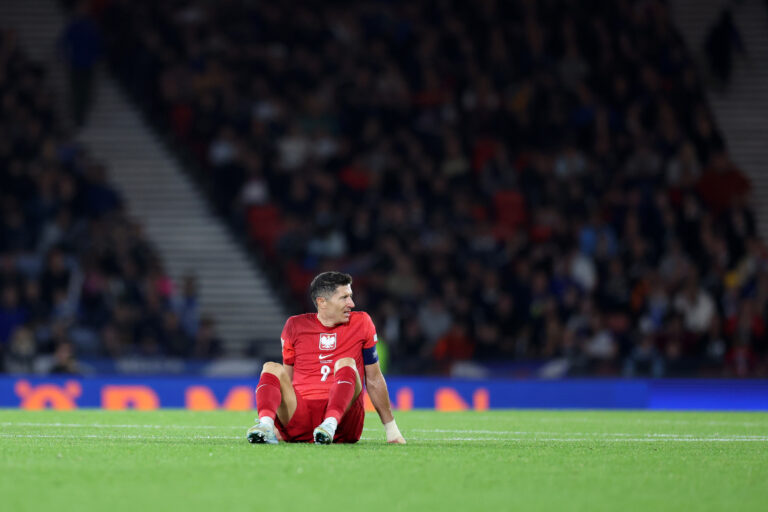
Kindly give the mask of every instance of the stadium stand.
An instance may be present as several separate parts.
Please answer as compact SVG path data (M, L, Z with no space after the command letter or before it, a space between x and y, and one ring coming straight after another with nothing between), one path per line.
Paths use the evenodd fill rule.
M766 373L765 315L768 298L765 244L757 237L747 178L731 163L703 96L696 71L662 1L584 2L364 2L350 6L335 2L282 5L239 2L110 2L100 14L113 66L129 91L205 170L222 213L233 218L301 299L308 279L318 271L336 267L361 277L363 298L392 350L395 371L449 370L457 361L548 360L553 374L702 375L755 375Z
M767 246L757 237L747 178L733 165L703 96L698 75L662 1L364 2L349 5L338 2L267 3L109 0L95 3L112 70L150 118L197 162L220 210L284 278L304 310L306 283L316 272L334 267L356 275L358 299L371 312L392 353L392 370L407 373L456 371L472 362L544 361L540 375L759 376L767 372L765 319L768 305Z
M120 194L107 182L105 165L91 158L85 149L74 143L56 120L44 69L27 59L19 49L14 31L4 30L0 32L0 95L2 99L0 122L0 203L3 212L0 230L0 363L7 372L79 372L76 357L117 357L135 354L209 357L217 354L218 345L209 343L211 318L202 329L195 299L194 275L189 277L182 290L175 289L141 227L124 214Z

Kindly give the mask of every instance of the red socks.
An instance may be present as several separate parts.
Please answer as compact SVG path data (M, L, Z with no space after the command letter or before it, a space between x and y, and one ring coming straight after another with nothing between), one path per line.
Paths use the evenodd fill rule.
M277 409L280 405L281 399L280 380L276 375L269 373L263 373L260 378L259 382L256 389L256 403L259 417L266 416L275 419Z
M353 367L341 367L335 374L335 381L331 388L325 417L333 417L339 422L354 396L356 379L356 373ZM276 375L269 373L262 373L256 389L256 403L259 417L269 417L274 419L281 402L280 380Z
M335 372L335 381L331 388L325 417L334 417L339 422L351 401L354 396L356 379L356 375L355 371L352 367L346 366Z

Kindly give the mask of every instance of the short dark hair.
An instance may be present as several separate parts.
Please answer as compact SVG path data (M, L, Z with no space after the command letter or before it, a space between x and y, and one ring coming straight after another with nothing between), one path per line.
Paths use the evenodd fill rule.
M334 271L328 271L320 274L315 277L310 284L310 296L314 305L317 306L317 298L321 296L327 298L331 296L336 290L338 286L352 285L352 279L351 275L345 273Z

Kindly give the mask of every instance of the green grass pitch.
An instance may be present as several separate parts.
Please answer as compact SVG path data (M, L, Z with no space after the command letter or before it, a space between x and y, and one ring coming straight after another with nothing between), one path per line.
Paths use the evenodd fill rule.
M649 511L654 510L768 510L768 414L562 411L505 411L448 413L417 411L397 413L398 424L409 442L408 446L387 446L378 417L368 414L362 441L356 445L248 445L243 434L253 421L253 413L167 410L157 412L80 410L72 412L0 410L0 508L4 511L208 511L315 511L482 510L491 512L513 510Z

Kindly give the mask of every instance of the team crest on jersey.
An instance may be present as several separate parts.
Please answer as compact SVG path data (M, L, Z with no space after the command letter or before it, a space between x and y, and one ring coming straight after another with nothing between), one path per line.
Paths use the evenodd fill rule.
M335 332L331 334L320 334L319 341L319 350L336 350L336 340L337 336Z

